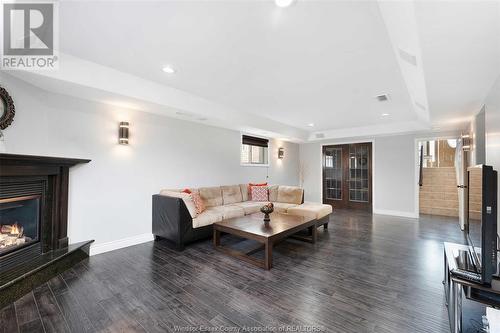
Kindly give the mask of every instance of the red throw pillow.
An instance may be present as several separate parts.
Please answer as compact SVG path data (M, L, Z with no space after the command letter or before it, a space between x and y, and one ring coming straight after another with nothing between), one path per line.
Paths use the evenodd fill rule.
M195 192L192 192L191 195L192 200L195 206L197 213L200 214L206 209L204 202L199 193Z
M252 200L251 192L251 188L254 186L266 186L268 185L267 181L266 183L255 184L251 183L248 184L248 196L249 200Z
M252 186L251 189L251 197L253 201L261 201L265 202L269 201L268 193L268 189L267 186Z
M182 189L182 193L185 193L190 194L193 192L189 189L187 188L183 190Z

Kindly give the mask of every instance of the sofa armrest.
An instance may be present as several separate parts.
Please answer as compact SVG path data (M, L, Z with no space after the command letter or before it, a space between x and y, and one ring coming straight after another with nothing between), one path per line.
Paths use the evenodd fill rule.
M152 231L155 237L160 237L167 240L175 245L180 250L182 250L184 246L184 237L187 231L192 228L192 219L186 206L182 199L178 198L155 194L152 198Z

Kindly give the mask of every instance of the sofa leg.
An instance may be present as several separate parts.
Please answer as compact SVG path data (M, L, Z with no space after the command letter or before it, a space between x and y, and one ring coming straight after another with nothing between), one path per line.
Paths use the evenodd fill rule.
M323 226L325 231L326 230L328 229L328 223L325 223Z

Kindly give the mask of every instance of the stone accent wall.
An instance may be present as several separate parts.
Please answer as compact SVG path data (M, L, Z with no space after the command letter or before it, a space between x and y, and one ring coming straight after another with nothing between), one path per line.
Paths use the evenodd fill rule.
M447 216L458 217L458 194L456 176L456 171L454 167L445 167L441 168L423 168L423 185L420 189L419 198L419 206L421 214L427 214Z

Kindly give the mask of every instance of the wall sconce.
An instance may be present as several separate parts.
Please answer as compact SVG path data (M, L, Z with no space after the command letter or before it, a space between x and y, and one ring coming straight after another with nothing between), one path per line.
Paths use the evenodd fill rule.
M126 145L128 145L129 137L129 122L120 122L119 125L119 144Z
M284 157L284 148L282 147L281 146L278 150L278 159L283 159Z
M472 140L470 135L468 134L464 134L461 136L462 144L462 150L465 151L470 151L471 149Z

